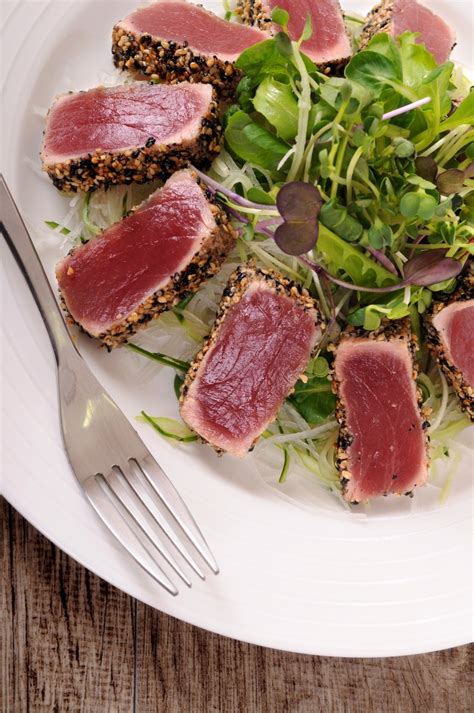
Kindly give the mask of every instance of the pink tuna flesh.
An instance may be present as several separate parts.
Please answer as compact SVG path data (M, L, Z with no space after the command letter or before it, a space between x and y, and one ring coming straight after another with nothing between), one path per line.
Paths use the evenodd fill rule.
M199 6L180 0L161 0L146 7L136 10L117 25L129 31L150 35L155 38L176 42L181 45L187 43L193 52L206 56L215 56L224 61L235 61L242 51L255 43L268 39L268 35L258 29L226 21Z
M405 493L426 480L428 465L422 421L417 402L415 382L413 378L411 357L405 341L380 342L355 338L342 341L336 352L335 371L345 412L348 429L353 439L346 451L348 456L348 471L352 474L344 492L347 500L356 502L387 493Z
M311 17L313 34L310 39L302 43L302 51L317 64L328 62L348 57L352 54L350 41L346 31L340 6L338 0L270 0L269 5L271 9L279 7L287 11L290 17L288 29L290 36L293 40L299 39L303 31L308 15Z
M443 344L447 359L461 372L468 385L474 388L474 300L455 302L445 307L433 318L432 322L438 333Z
M217 335L217 339L205 356L189 389L181 409L182 417L190 427L213 445L237 456L244 456L254 441L274 418L298 377L303 371L321 331L315 324L316 315L314 311L306 311L288 296L276 292L258 281L252 285L237 304L230 309Z
M174 274L182 271L200 248L203 241L215 227L215 222L203 192L189 172L185 170L174 174L165 185L145 201L136 212L113 225L93 240L77 249L58 264L56 272L60 289L71 315L90 335L97 336L121 323L151 295L165 285Z
M397 36L406 31L421 33L416 42L423 43L433 55L438 64L445 62L449 57L455 41L455 33L444 20L435 14L427 7L413 0L395 0L393 5L392 26L392 35Z
M145 146L149 139L153 138L157 145L176 143L196 139L199 133L202 120L208 111L212 96L211 85L183 83L173 85L138 83L111 88L99 88L60 97L53 106L48 116L43 147L43 160L47 164L92 153L99 149L109 152Z

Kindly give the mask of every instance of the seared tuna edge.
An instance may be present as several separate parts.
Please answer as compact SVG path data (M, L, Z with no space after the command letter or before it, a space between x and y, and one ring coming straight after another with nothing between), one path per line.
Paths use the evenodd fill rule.
M418 375L418 368L416 360L417 340L416 336L411 332L409 319L402 320L383 320L378 330L371 332L367 332L363 328L350 326L345 329L338 342L329 345L328 351L336 352L338 343L346 337L361 337L376 341L384 341L388 342L399 339L407 342L413 367L412 376L415 381ZM340 476L343 494L352 475L349 469L347 450L353 441L353 436L349 429L347 422L345 405L342 400L338 382L333 368L330 375L332 383L332 389L337 398L335 416L340 427L336 447L336 455L335 464ZM430 424L429 419L431 410L423 406L422 390L417 386L416 391L418 405L422 421L422 428L426 435L426 451L429 458L429 444L430 438L427 432ZM413 498L413 490L404 494ZM358 504L358 501L354 501L350 504Z
M359 38L359 50L365 49L367 45L374 35L384 32L391 34L391 26L395 0L383 0L380 3L370 10L366 17L366 20ZM422 4L430 10L429 3L422 0ZM456 41L451 45L451 50L456 46Z
M474 422L474 390L466 381L463 374L449 359L438 331L434 326L432 320L438 314L446 307L456 302L468 301L474 299L474 260L471 259L467 268L467 273L463 278L457 291L446 300L433 303L429 312L424 319L424 324L427 335L427 343L432 353L447 379L458 395L462 409L466 412L470 419Z
M264 31L271 32L272 25L271 20L271 11L265 3L265 0L237 0L236 11L240 16L244 24L256 27ZM318 64L318 70L326 75L334 74L341 72L351 57L347 57L334 59L328 62Z
M127 70L133 73L140 72L170 84L186 81L208 83L212 84L222 98L232 97L242 75L235 67L232 62L221 60L217 58L194 53L185 42L183 44L155 38L148 34L134 33L116 24L113 29L112 36L112 52L115 65L122 70Z
M200 134L195 140L178 144L170 144L158 145L153 137L149 138L145 145L120 152L103 152L99 147L95 153L52 164L43 164L43 168L59 190L69 192L83 191L88 192L118 184L145 183L159 178L164 180L180 168L185 168L190 161L199 168L208 168L215 156L219 153L222 129L218 115L218 108L214 94L208 113L202 118Z
M315 310L317 316L316 323L322 332L326 326L317 304L306 289L294 281L275 272L260 268L256 268L252 262L240 266L232 273L225 288L212 329L209 336L194 358L184 380L179 401L180 406L183 404L189 389L196 376L201 363L209 349L214 345L218 338L220 329L230 309L241 300L249 286L257 280L265 283L278 293L284 294L293 300L306 311ZM199 435L200 442L210 444L220 456L225 452ZM248 452L253 449L258 439L257 437Z
M366 20L359 38L359 51L365 48L374 35L382 32L386 32L390 33L390 25L392 20L393 8L393 4L392 0L383 0L383 1L371 9L367 15Z
M67 316L68 324L77 326L81 331L89 336L102 342L108 351L127 342L128 338L153 319L157 319L162 313L171 309L187 296L197 291L202 283L214 276L219 270L235 244L237 233L231 224L228 216L223 207L214 201L206 187L199 180L198 182L210 205L216 227L205 240L200 250L183 271L174 274L163 288L154 293L146 300L120 324L96 337L88 333L74 318L70 313L60 291L60 299L61 305ZM126 215L130 215L139 209L141 205L137 205Z

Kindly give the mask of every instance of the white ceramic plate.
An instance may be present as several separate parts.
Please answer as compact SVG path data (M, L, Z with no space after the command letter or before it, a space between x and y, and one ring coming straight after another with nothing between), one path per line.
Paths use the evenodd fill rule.
M418 493L413 509L407 499L384 500L365 517L352 517L317 488L290 477L286 488L276 488L260 477L250 461L219 460L210 449L195 445L179 449L160 439L149 428L138 425L141 436L171 476L202 527L221 566L221 573L173 598L152 583L114 541L86 503L68 467L59 433L54 356L32 299L2 240L3 445L2 490L8 500L40 531L78 561L124 591L165 612L205 628L246 641L299 652L343 656L379 656L417 653L463 644L470 640L472 502L470 488L472 460L466 447L447 504L440 506L437 488L429 487ZM43 122L33 111L34 107L48 107L57 92L94 86L101 71L111 70L110 35L112 24L135 7L133 0L7 2L2 1L4 69L3 105L7 112L2 131L5 152L1 168L30 227L45 219L64 216L65 199L31 167L37 162ZM169 372L143 368L140 358L123 350L108 355L81 338L80 347L95 373L131 420L142 408L153 414L176 415L176 405ZM429 3L452 23L459 35L455 56L471 66L472 4L468 1ZM45 239L36 234L37 244L50 278L60 251L57 237ZM347 9L365 11L367 3L346 3ZM218 0L206 3L218 11Z

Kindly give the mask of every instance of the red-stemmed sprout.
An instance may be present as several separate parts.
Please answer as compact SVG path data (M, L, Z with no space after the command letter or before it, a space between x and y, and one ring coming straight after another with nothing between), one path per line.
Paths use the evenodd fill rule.
M214 194L218 193L223 195L237 205L255 210L263 210L267 212L272 211L275 207L270 205L257 203L249 200L241 196L237 193L226 187L217 181L208 176L193 166L193 170L204 184L205 183L209 190Z
M389 258L382 251L372 247L370 245L365 247L366 249L374 259L375 259L384 267L394 275L398 276L398 272L396 268Z
M373 287L357 285L335 277L329 273L320 265L306 256L300 256L300 260L308 267L319 275L323 275L336 285L352 290L382 294L397 291L409 286L427 286L456 277L462 271L462 264L456 260L445 257L445 250L437 249L429 252L422 253L410 259L405 263L403 280L396 284L392 284L384 287Z
M243 223L249 223L250 219L239 212L238 205L253 210L258 215L260 211L277 213L274 217L257 222L254 230L266 236L273 238L282 252L299 258L301 262L323 279L350 290L382 294L394 292L409 286L428 286L456 277L462 269L462 263L452 258L446 257L446 251L442 248L424 252L410 257L405 264L403 277L400 282L382 287L374 287L354 284L330 274L323 266L307 255L317 244L319 228L318 218L322 203L320 192L313 184L300 181L287 183L279 190L276 207L249 201L198 170L194 169L199 177L216 196L223 195L238 207L230 206L224 201L227 208L234 217ZM383 252L370 248L369 253L392 273L397 274L396 269Z

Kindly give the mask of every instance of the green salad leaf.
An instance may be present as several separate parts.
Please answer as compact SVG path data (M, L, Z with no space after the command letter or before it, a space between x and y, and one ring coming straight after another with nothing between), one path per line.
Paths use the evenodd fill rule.
M253 104L256 110L275 128L277 136L288 142L296 136L298 129L298 103L290 86L278 81L268 75L258 87L253 100Z
M377 96L388 83L395 83L399 78L395 64L386 56L378 52L368 50L364 52L354 55L348 64L345 71L346 77L361 85L372 92Z
M234 154L241 159L251 162L271 171L274 178L279 176L278 166L282 159L288 151L289 146L266 129L259 125L246 113L238 110L229 117L225 131L225 138L227 145Z
M309 425L313 426L325 420L335 409L336 398L331 389L331 385L327 378L322 378L315 376L310 376L306 383L300 380L296 384L294 394L288 399L308 423Z
M464 124L472 127L474 124L474 89L472 86L470 92L463 100L452 114L446 119L442 123L440 127L442 131L448 131Z
M359 249L341 238L320 223L317 251L323 256L326 264L336 274L350 277L354 284L362 285L370 287L382 287L396 282L398 278Z
M416 37L415 33L405 32L399 39L399 52L401 68L401 77L403 82L411 87L416 87L437 67L436 62L431 54L426 49L423 45L416 43Z
M361 223L349 213L347 208L336 201L336 199L333 199L324 204L320 212L320 220L324 225L335 233L340 237L349 242L357 242L361 236L363 231L363 227Z
M280 51L278 39L270 39L253 45L247 49L240 55L235 64L237 68L241 70L254 88L268 76L287 81L289 76L293 77L297 75L297 70L289 61L288 55ZM317 69L313 62L306 56L302 55L303 62L307 70L310 74L317 74Z
M421 288L412 292L409 305L404 300L404 291L395 292L387 296L383 296L374 302L363 306L359 306L348 313L347 317L348 323L357 326L361 326L368 331L372 331L379 328L383 318L394 319L400 319L410 314L410 303L416 304L421 298Z

